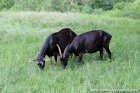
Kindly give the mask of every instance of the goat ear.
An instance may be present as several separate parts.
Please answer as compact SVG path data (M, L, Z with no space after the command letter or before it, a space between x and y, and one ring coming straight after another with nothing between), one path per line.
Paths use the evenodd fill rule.
M61 50L58 44L55 45L58 47L59 52L61 59L63 56Z

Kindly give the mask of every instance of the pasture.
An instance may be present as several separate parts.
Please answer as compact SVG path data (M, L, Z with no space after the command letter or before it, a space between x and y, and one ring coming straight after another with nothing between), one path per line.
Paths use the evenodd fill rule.
M140 38L140 19L133 19L125 17L117 17L106 14L95 15L91 14L73 13L46 12L0 12L0 92L3 93L94 93L93 89L140 89ZM104 30L109 33L113 35L110 45L110 49L113 55L112 56L113 58L111 64L106 52L102 62L99 58L99 52L92 54L85 54L83 60L84 58L85 65L77 65L75 56L70 59L66 69L62 69L59 58L57 64L51 64L46 56L46 64L45 69L41 71L37 65L33 63L30 63L27 61L36 57L40 51L46 39L51 33L56 32L63 28L70 28L78 34L88 31L99 29Z

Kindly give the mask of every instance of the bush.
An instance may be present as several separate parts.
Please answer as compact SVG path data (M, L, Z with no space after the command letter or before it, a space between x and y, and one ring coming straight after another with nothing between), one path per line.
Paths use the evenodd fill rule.
M98 8L100 9L95 9L93 10L93 14L103 14L104 12L102 8Z
M114 7L120 9L122 9L126 2L131 2L135 0L0 0L0 8L1 10L5 9L7 10L11 9L17 11L58 11L62 12L71 11L76 11L81 12L92 13L94 9L98 9L103 8L101 9L105 11L108 10L112 10L113 8Z
M5 9L9 9L15 4L15 0L0 0L0 10Z
M120 2L116 4L115 4L113 9L117 9L120 10L124 9L124 7L126 3L124 2Z
M90 6L86 5L85 4L82 8L82 12L89 13L93 12L93 10Z
M39 11L43 9L41 8L45 9L45 7L44 7L46 3L45 1L47 0L16 0L14 6L13 5L12 10L19 10L28 11L26 10L31 11Z
M133 3L129 3L126 5L125 6L123 10L122 11L122 16L129 17L137 19L140 18L140 1L138 0L137 0Z

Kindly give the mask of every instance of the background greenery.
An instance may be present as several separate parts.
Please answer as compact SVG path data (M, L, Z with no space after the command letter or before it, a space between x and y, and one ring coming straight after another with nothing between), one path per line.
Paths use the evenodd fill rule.
M75 0L22 0L0 0L0 7L1 10L0 15L0 78L0 92L3 93L95 93L91 90L96 89L140 89L140 61L139 63L140 55L140 38L140 0ZM36 64L29 63L28 60L35 58L38 54L42 46L46 39L51 33L56 32L66 27L70 28L78 34L89 31L95 29L99 29L104 30L110 33L113 37L111 41L110 48L113 54L113 58L112 63L109 62L108 57L106 53L103 61L100 61L99 57L99 53L89 54L85 54L84 57L85 64L80 66L76 64L76 58L74 57L69 60L69 63L66 69L62 69L59 59L55 66L55 64L51 64L46 56L46 64L45 69L41 71ZM128 93L126 92L119 92L122 93Z
M3 11L50 11L67 12L80 12L85 13L100 14L105 12L109 10L113 12L113 15L120 16L135 18L139 18L140 16L140 0L0 0L0 10Z
M3 10L15 10L19 11L21 10L28 11L26 10L30 11L28 10L35 11L59 11L63 12L70 11L87 12L91 12L95 9L100 8L104 10L109 10L113 9L113 7L117 5L118 7L118 4L121 5L125 3L125 4L127 3L131 3L135 1L136 0L0 0L0 9ZM123 8L121 7L123 6L119 7L119 8Z

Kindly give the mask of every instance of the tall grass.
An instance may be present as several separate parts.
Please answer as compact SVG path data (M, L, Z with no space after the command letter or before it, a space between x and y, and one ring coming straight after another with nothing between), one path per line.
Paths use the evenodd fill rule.
M111 88L118 89L140 89L140 80L139 76L140 72L140 65L139 61L140 57L140 38L139 40L140 33L139 28L140 30L140 20L130 19L129 18L105 16L101 15L94 15L78 13L70 13L48 12L1 12L0 15L0 64L1 62L0 69L0 92L3 93L75 93L90 93L94 89L113 89ZM45 69L41 71L36 64L32 64L28 63L28 60L36 57L45 41L46 37L52 33L66 27L69 27L78 34L95 29L101 29L106 31L110 33L113 37L111 41L110 48L113 54L113 59L111 63L108 61L108 57L106 53L103 61L99 61L99 53L89 54L85 54L84 57L85 64L80 66L76 64L76 58L74 57L69 60L69 63L66 69L62 69L60 62L58 61L56 65L51 65L49 61L46 62ZM46 60L48 59L46 56Z

